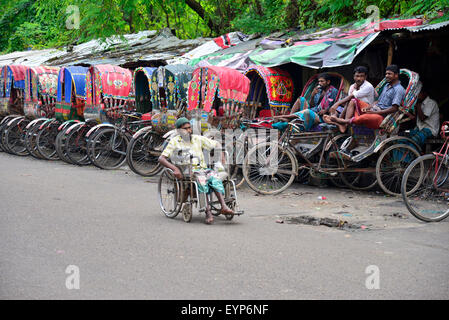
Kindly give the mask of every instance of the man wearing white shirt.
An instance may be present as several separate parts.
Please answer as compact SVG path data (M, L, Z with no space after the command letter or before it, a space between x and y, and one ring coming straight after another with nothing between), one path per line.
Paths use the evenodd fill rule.
M346 130L347 125L343 124L339 124L332 120L331 117L335 117L339 115L339 117L347 120L353 117L356 106L354 99L357 99L362 106L360 107L367 107L373 105L376 94L375 90L372 84L366 80L368 72L367 68L363 66L359 66L354 69L354 82L349 89L348 96L334 104L330 109L330 116L324 116L323 119L325 122L335 124L339 126L341 133ZM344 107L342 106L348 102L350 102Z
M433 136L435 137L438 135L440 127L439 114L439 110L437 102L429 97L427 91L424 86L423 86L418 96L418 100L416 106L416 111L417 121L415 129L411 130L410 137L417 143L422 147L427 139L428 138Z

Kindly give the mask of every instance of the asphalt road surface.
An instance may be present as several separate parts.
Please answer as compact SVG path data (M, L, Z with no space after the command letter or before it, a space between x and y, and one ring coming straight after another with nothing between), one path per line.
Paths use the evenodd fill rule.
M246 188L239 192L240 204L245 214L230 221L218 216L213 225L204 225L202 215L196 212L191 223L185 223L180 216L171 220L162 215L157 200L157 178L143 178L126 169L106 171L91 167L79 167L59 162L50 162L0 153L0 299L449 299L449 221L430 224L421 223L407 214L400 200L375 193L352 193L348 190L328 189L297 185L286 193L275 197L257 196ZM359 220L370 228L342 230L336 228L287 223L284 218L299 213L335 217L344 215L353 222ZM317 201L317 195L327 194L327 201Z

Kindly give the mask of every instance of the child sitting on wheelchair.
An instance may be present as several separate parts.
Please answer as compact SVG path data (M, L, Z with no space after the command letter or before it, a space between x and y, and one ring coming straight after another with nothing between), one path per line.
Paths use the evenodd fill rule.
M215 148L221 148L220 143L203 136L192 134L192 126L187 118L182 117L176 121L175 126L179 134L171 139L159 158L159 162L164 166L172 170L176 179L183 179L183 174L179 168L168 160L175 155L175 150L184 150L188 149L192 157L198 159L197 163L193 163L192 171L197 181L198 187L198 192L207 194L214 192L221 205L221 214L235 214L226 204L223 196L225 192L222 182L219 177L219 173L213 170L208 168L204 158L203 149L210 151ZM205 223L210 225L213 221L213 217L209 203L206 203L206 216ZM208 197L205 197L207 202Z

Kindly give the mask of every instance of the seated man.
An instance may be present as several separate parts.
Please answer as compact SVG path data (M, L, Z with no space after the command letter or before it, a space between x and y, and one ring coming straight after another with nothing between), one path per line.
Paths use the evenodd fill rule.
M177 119L175 126L180 134L171 139L159 158L159 162L164 166L173 170L174 174L177 179L182 179L183 175L179 168L170 162L169 158L174 156L174 150L184 149L188 149L195 158L199 159L199 163L193 163L193 171L198 183L198 192L208 194L214 191L221 205L221 214L235 214L226 204L224 200L224 189L222 181L218 177L218 173L212 170L207 168L203 153L203 149L210 150L221 147L220 143L203 136L192 134L192 128L188 119L184 117ZM214 221L209 203L206 203L206 216L205 223L210 224Z
M346 131L348 125L336 123L331 120L331 116L338 116L344 119L349 119L353 117L356 105L357 104L363 108L367 108L374 103L376 92L372 84L366 80L368 73L368 69L363 66L359 66L354 69L354 84L351 85L347 97L335 103L329 110L330 115L324 115L323 119L326 123L337 124L342 133ZM342 106L349 101L349 103L344 107Z
M384 87L378 101L371 106L362 108L360 104L356 103L356 110L353 118L347 119L338 118L332 115L330 119L334 122L345 125L349 124L362 125L372 129L378 129L386 115L396 112L405 96L405 90L400 83L399 78L399 68L395 65L391 65L386 68L386 80L388 84ZM367 105L363 104L361 105L365 106Z
M316 124L324 122L322 116L328 112L330 107L335 103L338 91L335 87L331 85L331 78L327 73L323 73L318 76L318 84L312 92L310 101L308 103L304 97L298 98L293 107L290 114L272 117L276 120L287 121L293 118L299 118L303 124L304 130L308 131ZM282 125L273 125L273 127L282 128Z
M416 106L416 115L417 117L416 126L410 133L410 138L414 140L418 145L423 146L428 138L433 136L434 137L438 136L439 131L440 127L439 114L439 110L437 102L429 97L427 89L425 86L423 86L418 96L418 100Z

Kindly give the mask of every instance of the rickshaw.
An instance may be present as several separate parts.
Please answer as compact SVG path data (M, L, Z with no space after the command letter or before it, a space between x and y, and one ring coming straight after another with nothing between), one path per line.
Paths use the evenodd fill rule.
M57 83L59 67L38 66L40 67L28 67L25 74L25 87L24 116L17 117L8 122L4 141L11 152L17 155L25 155L30 154L37 158L42 158L37 151L36 140L36 131L41 123L54 116L57 88Z
M86 165L91 163L96 160L95 155L90 155L88 149L90 146L89 142L104 129L115 128L114 124L121 121L122 111L132 111L134 107L134 102L131 95L132 83L132 74L130 70L116 66L106 64L92 66L88 69L86 77L86 99L83 114L85 121L77 123L69 127L65 132L65 153L70 162L80 165ZM99 143L105 149L103 155L109 154L107 148L114 148L118 151L126 152L127 141L116 141L117 145L108 145L108 141L102 141L96 140L97 152ZM118 163L123 163L125 157L116 153Z
M201 131L205 131L211 128L222 129L235 129L240 127L239 121L244 113L250 86L250 80L238 71L227 67L211 66L197 68L194 72L188 90L188 113L194 119L196 124L201 124Z
M192 78L192 74L195 68L191 66L179 64L162 66L152 73L151 82L151 90L150 88L152 106L153 108L151 117L152 125L154 131L163 134L173 129L176 119L185 112L188 83Z
M24 106L24 95L26 66L18 65L9 65L0 68L0 146L0 151L8 151L3 143L5 130L8 122L14 118L18 117L24 114L23 108Z
M321 178L326 177L337 182L341 181L346 185L356 189L370 189L377 183L389 194L398 195L400 191L400 184L405 166L419 156L420 148L412 139L397 135L400 123L409 119L417 98L420 88L418 74L406 69L400 69L400 79L406 90L406 96L399 109L395 114L388 115L378 129L372 130L365 128L352 128L351 135L342 139L335 125L320 124L318 130L311 132L304 132L299 121L291 121L279 140L260 144L252 148L246 156L243 166L244 177L250 187L257 192L265 194L276 194L285 190L302 170L307 170L312 176ZM319 141L321 146L315 158L310 156L310 150L302 147L301 139L308 141L313 138ZM358 139L357 147L350 148L349 140ZM379 94L386 84L385 79L376 88ZM280 167L279 171L274 169Z
M36 140L37 150L42 157L48 160L54 160L59 158L56 148L56 138L61 129L84 120L83 116L83 112L85 104L86 78L88 68L77 66L72 66L68 67L64 67L59 70L58 79L57 95L55 111L55 117L47 120L40 125L37 134Z
M258 65L252 65L245 71L245 75L250 79L250 89L247 101L248 109L249 113L246 118L251 119L269 117L288 113L293 101L294 85L292 78L288 72L276 67L266 67Z
M400 124L415 118L412 114L420 91L422 86L417 73L406 69L401 69L399 78L402 86L406 89L406 95L398 111L385 117L379 129L371 129L359 126L352 126L349 130L350 136L342 143L341 148L344 154L340 153L349 160L352 165L366 171L352 169L358 172L342 172L339 176L344 184L356 190L369 190L378 184L385 193L399 197L402 177L407 166L422 153L421 147L413 140L406 136L399 135ZM376 86L376 90L379 95L387 84L385 78Z
M158 162L158 158L162 150L165 136L170 130L174 129L174 123L178 117L185 114L188 84L192 77L193 67L187 65L177 64L172 65L162 66L156 69L154 68L139 68L135 70L134 77L134 85L136 93L136 105L139 111L143 113L142 120L151 120L151 125L143 128L136 132L128 145L126 158L129 166L135 173L144 176L152 176L158 173L161 169Z
M236 140L235 157L235 166L231 177L236 180L237 189L243 184L244 180L241 170L244 157L247 151L257 143L266 140L268 135L266 129L271 128L273 116L287 114L292 106L294 90L294 84L293 80L288 72L276 67L266 67L258 65L250 65L244 74L250 79L250 88L243 117L241 128L245 130L251 128L252 130L246 131Z
M181 211L184 222L190 222L193 215L193 206L197 207L199 212L206 212L206 197L208 197L208 202L211 208L211 211L214 216L220 215L219 202L213 193L207 195L198 191L198 184L192 172L192 164L200 160L194 158L189 151L180 149L175 151L175 156L171 156L172 163L178 167L183 174L183 179L177 179L174 175L172 170L168 168L163 168L158 183L158 196L161 209L167 218L175 218ZM245 212L239 208L236 189L234 181L230 179L229 172L225 170L219 173L219 178L223 183L225 193L224 200L227 206L234 211L235 214L224 214L226 220L232 220L235 215L241 215ZM229 157L227 151L225 153L228 161Z
M20 65L9 65L1 68L0 71L0 117L3 117L7 115L24 115L23 107L24 101L25 77L26 71L28 67Z
M135 93L135 99L136 111L140 113L144 114L148 113L152 111L152 106L150 90L151 88L151 81L153 73L158 69L154 67L140 67L135 69L133 77L133 85Z

